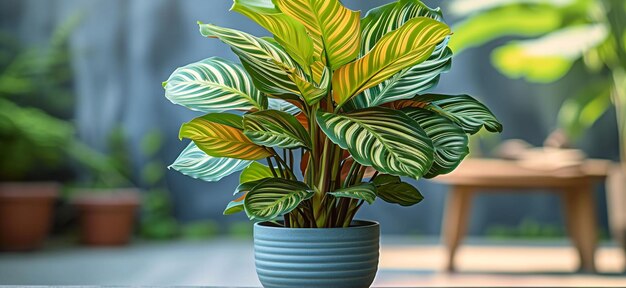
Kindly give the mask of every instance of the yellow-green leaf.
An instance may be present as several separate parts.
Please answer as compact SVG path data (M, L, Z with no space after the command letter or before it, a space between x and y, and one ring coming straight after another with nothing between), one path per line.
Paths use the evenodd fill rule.
M231 9L246 16L266 29L274 35L276 40L296 62L303 67L307 67L311 65L313 61L313 44L312 40L309 36L304 25L278 10L272 3L271 0L235 0Z
M182 125L179 134L179 138L186 138L194 141L197 146L209 156L218 157L224 157L248 160L256 160L265 158L270 156L271 154L267 149L252 142L244 135L242 130L234 125L229 125L228 122L219 120L219 116L226 115L241 117L236 115L223 113L213 113L205 116L196 118L189 122Z
M318 56L325 50L326 57L330 63L326 64L334 70L351 61L358 55L360 38L360 12L348 9L341 4L339 0L327 0L323 1L315 0L273 0L276 5L283 12L301 22L308 30L314 43L315 52Z
M386 80L396 73L404 69L418 64L429 58L438 43L444 40L446 36L450 35L450 29L446 24L429 18L418 17L408 21L401 27L387 34L363 57L336 70L332 78L333 92L333 97L338 106L342 105L353 96Z
M311 106L317 103L327 95L330 82L330 78L329 74L328 69L324 69L319 84L317 85L308 81L301 76L297 74L290 74L290 77L295 84L298 88L303 99L307 104Z

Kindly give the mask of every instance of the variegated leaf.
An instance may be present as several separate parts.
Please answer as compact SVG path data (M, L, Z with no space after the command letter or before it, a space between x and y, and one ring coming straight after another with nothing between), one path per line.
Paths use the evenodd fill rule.
M503 128L491 111L486 106L470 96L466 95L450 95L428 94L426 95L419 95L410 100L403 100L394 102L394 108L399 109L407 107L415 107L424 108L438 113L450 119L462 127L465 132L471 134L477 133L483 126L490 132L501 132Z
M369 10L366 15L361 21L361 50L360 55L363 56L373 48L384 35L401 27L408 21L417 17L427 17L443 23L443 19L440 8L432 9L427 6L419 0L400 0Z
M221 158L209 156L197 147L195 143L191 142L181 153L175 161L168 167L193 178L211 182L218 181L227 176L243 169L251 163L252 161L229 158Z
M435 153L434 161L433 165L425 176L425 178L432 178L438 175L450 173L457 167L469 152L468 143L468 137L462 128L449 119L432 111L418 108L404 108L403 112L417 122L432 140Z
M422 195L415 187L405 182L401 181L400 177L384 174L380 174L372 181L376 186L377 196L384 200L386 202L403 206L410 206L418 203L422 201L424 197Z
M243 170L240 175L240 183L245 183L257 181L262 179L275 177L274 176L269 167L264 165L257 162L253 162Z
M213 25L200 23L200 31L203 36L213 38L218 38L231 47L235 54L239 56L244 67L251 77L256 88L265 93L273 95L291 94L295 94L299 93L298 88L289 77L287 71L293 71L298 74L297 65L282 48L275 43L237 30L220 27Z
M204 112L220 112L230 110L261 110L267 108L267 99L254 86L250 77L240 65L217 57L212 57L177 69L164 84L166 92L165 96L172 102L186 107L192 110Z
M287 113L273 110L266 110L244 115L244 134L255 143L262 146L275 147L290 149L300 147L311 147L311 140L306 130L295 117Z
M290 74L291 79L292 79L299 89L304 101L310 106L314 105L327 96L330 83L330 78L328 69L324 69L319 84L312 83L308 81L302 77L296 74Z
M376 188L374 184L368 183L362 183L357 185L356 185L345 188L340 189L327 193L336 197L345 198L350 198L354 199L363 200L371 204L375 201L377 195L376 192Z
M313 43L305 29L304 25L280 11L273 5L271 0L235 0L231 9L240 13L251 19L266 29L273 34L277 41L295 61L303 67L309 67L313 62Z
M431 167L434 153L431 141L417 123L402 112L380 107L358 110L344 114L335 114L318 112L317 119L318 124L332 142L349 151L353 158L360 164L373 167L380 172L416 178L422 177Z
M350 107L354 109L359 109L378 106L387 103L399 100L412 98L415 95L433 88L438 84L441 73L445 73L449 70L451 65L452 53L450 49L445 47L446 41L439 44L429 59L415 66L402 70L387 80L379 84L364 91L350 100Z
M338 106L342 106L345 102L355 95L386 80L390 77L406 68L414 66L428 59L432 54L438 43L442 42L450 33L449 27L445 24L429 18L418 17L408 21L401 27L383 36L377 44L363 57L336 70L332 78L333 92L333 97Z
M416 94L432 88L437 85L441 74L448 71L451 63L452 53L450 49L446 47L447 39L438 44L431 56L425 61L412 67L404 69L383 82L364 91L352 99L347 107L353 109L359 109L378 106L382 104L402 99L410 99ZM397 29L413 18L420 17L427 17L442 22L444 21L439 8L431 9L418 0L399 0L370 10L361 21L361 55L364 55L371 50L380 39L386 34Z
M240 128L232 126L242 122L240 120L236 123L230 123L223 119L235 117L242 117L236 115L224 113L213 113L195 119L182 125L179 134L179 138L185 138L193 140L197 147L207 154L214 157L224 157L248 160L256 160L265 158L272 155L267 149L252 142L246 137Z
M315 0L272 0L276 5L283 12L300 21L307 28L313 40L316 54L319 55L325 51L326 57L330 63L326 64L334 70L353 60L357 55L359 51L360 26L360 12L350 10L343 6L339 0L327 0L323 1Z
M282 215L290 212L298 206L301 202L310 198L314 195L314 191L304 183L296 181L279 178L268 178L263 180L251 189L246 195L244 202L244 208L249 218L253 220L272 220Z
M301 111L302 110L295 105L289 102L282 99L270 98L268 100L268 109L273 110L275 110L285 112L292 115L296 115L300 113Z

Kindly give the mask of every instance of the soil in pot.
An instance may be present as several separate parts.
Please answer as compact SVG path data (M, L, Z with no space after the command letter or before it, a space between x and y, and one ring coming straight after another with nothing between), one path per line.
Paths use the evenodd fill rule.
M58 195L60 185L56 183L0 183L0 249L7 251L27 251L37 249L42 245L48 234L52 220L54 203Z
M135 189L118 189L116 190L82 190L78 196L73 199L73 203L77 208L79 213L80 231L80 240L82 244L93 246L118 246L127 244L130 241L133 230L137 208L139 205L139 191Z
M379 251L379 224L375 222L355 220L350 228L289 228L279 227L267 222L254 224L254 245L256 270L260 281L265 288L279 288L327 287L342 288L352 287L356 288L369 287L374 280L377 270Z

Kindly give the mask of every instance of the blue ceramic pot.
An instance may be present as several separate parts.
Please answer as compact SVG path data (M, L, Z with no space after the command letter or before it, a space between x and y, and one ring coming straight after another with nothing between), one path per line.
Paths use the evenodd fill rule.
M348 228L290 228L278 227L266 222L254 224L254 245L256 270L260 281L265 288L310 287L330 287L337 288L350 287L361 288L370 286L376 276L379 254L379 244L380 232L378 223L371 221L353 221L352 226Z

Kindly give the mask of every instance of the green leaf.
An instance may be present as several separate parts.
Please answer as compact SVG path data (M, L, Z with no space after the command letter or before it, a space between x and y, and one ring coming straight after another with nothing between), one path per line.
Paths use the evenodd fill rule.
M407 108L402 111L417 122L431 139L435 152L434 163L426 175L425 173L425 178L432 178L438 175L450 173L457 167L469 152L468 143L468 137L462 128L457 125L451 120L434 112L428 110L417 108Z
M418 178L424 175L432 165L434 152L431 141L417 123L402 112L379 107L358 110L344 114L335 114L318 112L317 117L318 124L332 142L349 151L355 160L362 165L374 167L378 171L395 175L408 176L414 178Z
M230 201L227 205L224 211L223 210L223 215L230 215L238 213L244 211L244 202L243 200L241 201Z
M363 57L336 70L332 77L333 97L338 106L342 106L349 99L367 89L377 85L406 68L414 66L428 59L432 54L437 45L443 41L450 33L449 27L445 24L429 18L418 17L408 21L401 27L383 36L375 47Z
M599 45L605 41L608 35L606 27L602 24L587 25L568 27L546 35L537 39L511 42L494 50L492 57L492 61L495 67L508 77L513 79L524 78L528 81L532 82L547 83L555 81L567 74L574 62L581 58L584 53Z
M381 83L364 91L353 98L347 106L352 110L378 106L382 104L402 99L408 99L437 85L441 73L447 72L450 68L452 55L451 50L447 46L447 38L436 47L430 58L419 64L403 70ZM444 22L439 8L431 9L418 0L399 0L370 10L361 21L362 34L361 43L361 55L366 55L384 35L399 28L409 20L418 17L425 17Z
M235 0L231 9L244 15L251 19L272 33L278 42L294 60L303 67L309 67L313 62L313 43L304 26L300 23L287 15L276 9L270 0Z
M314 105L324 98L328 93L330 81L329 71L325 68L321 76L320 84L318 85L311 83L302 77L295 74L290 74L291 79L292 79L299 89L304 101L310 106Z
M296 94L300 92L297 87L289 77L287 71L295 71L289 73L301 73L296 69L297 65L283 49L278 44L237 30L219 27L214 25L199 23L201 34L206 37L217 38L231 47L234 53L238 55L244 67L252 78L255 87L264 93L273 95L292 94Z
M336 197L349 198L363 200L371 204L374 202L377 195L376 192L376 188L373 184L369 183L361 183L361 184L337 190L327 193Z
M291 149L301 147L311 148L311 140L306 130L294 116L284 112L270 110L266 110L244 115L244 134L256 144L269 147L277 147Z
M611 106L611 84L607 81L598 81L586 87L572 97L567 98L561 106L558 115L558 119L559 127L565 130L566 134L573 140L579 137L593 125Z
M477 133L483 126L490 132L501 132L503 127L492 113L486 106L470 96L466 95L450 95L428 94L426 95L419 95L410 100L405 100L394 102L396 109L401 109L405 107L416 107L430 110L440 114L450 119L460 126L466 133L473 134Z
M352 99L349 107L356 109L360 109L378 106L387 103L399 100L412 98L416 94L433 88L439 83L440 74L448 71L451 65L452 53L450 49L445 47L445 41L438 45L434 52L428 60L410 68L401 71L385 81L364 91Z
M424 197L421 194L415 187L405 182L401 181L400 177L384 174L380 174L372 181L376 186L377 196L389 203L396 204L403 206L411 206L422 201Z
M223 158L213 157L208 155L198 148L194 142L191 142L181 153L175 161L168 167L193 178L211 182L218 181L227 176L233 173L241 170L245 167L249 165L251 161L229 158Z
M240 175L240 183L254 182L255 181L267 178L271 178L274 177L269 167L264 165L257 162L253 162L243 170Z
M323 1L313 0L272 0L280 10L285 13L301 22L307 29L314 43L315 51L316 55L321 55L324 50L329 63L326 64L334 70L351 61L356 57L359 51L359 28L360 12L356 11L352 11L344 7L339 0L327 0Z
M269 98L268 107L268 109L273 110L275 110L285 112L292 115L296 115L300 113L302 111L297 106L284 100L280 99L273 98Z
M408 21L417 17L427 17L438 21L443 22L443 19L440 8L432 9L427 6L419 0L400 0L373 9L367 12L366 16L361 21L361 57L373 48L384 35L397 29L404 25Z
M252 142L246 137L241 129L229 125L225 123L233 125L240 124L242 120L231 123L234 118L242 119L240 116L224 113L213 113L195 119L182 125L180 130L179 137L190 139L204 152L210 156L217 157L225 157L246 160L256 160L265 158L272 155L267 149Z
M247 193L244 202L244 207L249 219L262 221L271 220L290 212L296 208L301 202L310 198L314 195L314 191L305 184L301 182L279 178L270 178L262 180Z
M254 86L250 77L240 65L217 57L212 57L177 69L168 79L164 87L166 91L165 96L173 103L181 105L195 111L207 112L219 112L231 110L261 110L267 107L267 98L260 93Z
M561 25L563 20L563 14L559 9L545 5L538 6L530 5L512 5L480 13L470 17L454 27L455 34L451 39L449 45L455 53L459 53L464 50L473 47L477 47L504 36L524 36L528 37L541 35L558 29Z

